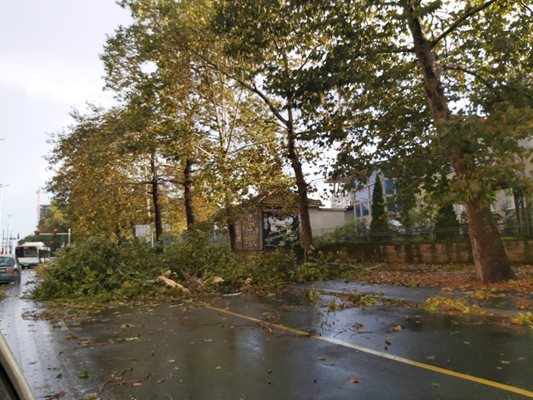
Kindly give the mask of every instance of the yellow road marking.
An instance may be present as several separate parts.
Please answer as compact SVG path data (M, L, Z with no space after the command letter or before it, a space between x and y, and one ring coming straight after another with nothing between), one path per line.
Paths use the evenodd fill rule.
M339 339L314 335L302 330L275 323L270 322L253 317L203 303L198 304L205 308L231 316L262 324L264 324L282 331L289 332L295 335L307 337L358 351L423 369L442 374L473 382L487 386L533 398L533 392L528 390L512 386L470 375L443 368L397 356L346 342Z

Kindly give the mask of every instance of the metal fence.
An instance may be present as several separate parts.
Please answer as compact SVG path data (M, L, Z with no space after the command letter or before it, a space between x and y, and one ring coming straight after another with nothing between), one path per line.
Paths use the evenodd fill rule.
M431 224L420 226L405 227L399 226L389 226L388 230L378 231L371 231L369 227L361 224L354 223L350 223L341 227L334 229L316 229L312 232L318 242L337 242L350 243L383 242L403 243L408 242L418 243L423 242L464 242L469 241L468 230L468 225L464 223L451 224L447 226L442 224L438 226ZM515 221L496 222L496 225L503 240L520 240L533 239L533 225L529 221L525 221L518 223Z

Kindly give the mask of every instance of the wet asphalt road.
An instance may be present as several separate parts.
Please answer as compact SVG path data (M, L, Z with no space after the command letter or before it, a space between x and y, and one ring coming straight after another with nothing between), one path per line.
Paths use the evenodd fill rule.
M71 357L70 351L66 351L61 339L65 336L53 328L49 322L35 317L42 309L38 304L26 298L27 294L31 292L34 280L34 271L28 270L23 270L21 284L15 284L3 285L5 298L0 301L0 330L6 339L21 367L36 397L41 399L52 394L61 392L67 386L71 393L75 393L74 398L83 398L84 391L74 374L79 364L76 358Z
M19 296L31 287L32 271L24 271L22 287L11 285L7 291L8 297L0 302L0 330L4 333L39 399L64 392L64 399L84 399L94 392L102 399L427 399L521 399L529 397L480 382L474 382L418 366L387 359L382 355L396 355L417 362L533 391L533 331L529 328L503 328L475 320L459 321L452 318L426 314L416 309L379 306L346 309L329 312L327 305L334 297L325 296L317 304L297 292L274 297L241 296L213 298L209 302L219 309L173 303L147 304L108 310L76 322L58 323L54 329L48 322L31 318L38 305ZM281 325L276 327L244 318L253 317ZM316 337L298 337L300 331L312 332ZM369 351L355 350L353 344Z

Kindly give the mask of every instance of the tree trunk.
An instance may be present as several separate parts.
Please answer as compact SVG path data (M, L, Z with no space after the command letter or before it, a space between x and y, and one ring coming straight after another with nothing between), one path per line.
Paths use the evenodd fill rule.
M311 248L313 242L308 203L308 188L302 169L302 167L296 147L296 140L293 122L292 110L289 106L289 117L287 126L288 140L288 152L290 161L295 174L298 196L299 213L303 239L302 242L305 257L306 259L309 255Z
M159 183L156 165L155 162L155 154L150 159L150 164L152 177L151 182L151 189L152 199L154 210L155 238L158 242L162 234L162 221L161 208L159 198Z
M186 217L187 230L191 230L195 222L195 218L194 214L192 194L192 165L193 161L189 158L185 161L184 176L184 197Z
M513 190L513 199L515 210L516 226L518 235L523 235L524 230L523 226L524 226L522 218L522 215L523 203L521 195L517 191Z
M495 282L515 277L510 265L502 241L491 216L490 210L474 200L465 202L465 206L469 228L469 234L478 278L484 282ZM409 28L413 39L414 48L423 76L426 95L437 129L441 129L442 125L451 119L451 114L444 91L437 62L434 56L431 44L425 36L421 23L412 6L404 5L404 9L408 17ZM464 164L464 155L463 151L453 139L443 143L446 153L458 179L467 180L467 168Z
M226 208L226 212L227 224L230 242L231 250L234 251L236 250L236 229L235 224L233 218L233 211L231 206L227 206Z
M530 238L532 235L532 219L531 217L533 214L531 206L531 202L526 198L524 198L524 206L522 212L524 224L524 234L526 238Z
M484 282L496 282L516 278L510 267L506 256L505 250L496 226L494 222L489 208L483 207L467 202L465 206L468 223L468 227L476 269L478 279ZM500 262L502 253L505 257L504 263Z

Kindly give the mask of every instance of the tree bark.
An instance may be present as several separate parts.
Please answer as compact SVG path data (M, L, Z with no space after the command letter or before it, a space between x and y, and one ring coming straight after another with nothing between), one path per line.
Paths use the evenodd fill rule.
M308 203L308 188L302 169L302 167L299 155L296 149L296 136L293 123L292 108L289 107L287 125L288 153L291 164L295 174L298 196L298 201L301 227L302 231L302 242L305 258L308 258L313 242Z
M465 201L465 207L469 228L469 235L478 278L484 282L495 282L516 277L511 268L500 236L492 219L490 209L475 200ZM426 37L419 19L415 14L414 8L404 2L404 9L407 15L409 27L413 40L415 53L423 75L425 92L437 129L441 129L444 124L452 117L444 91L438 65L432 50L432 44ZM464 165L464 152L454 139L442 142L452 167L458 179L467 180L468 167Z
M484 282L496 282L516 278L511 268L506 255L505 250L496 226L494 222L489 208L467 203L466 210L466 214L468 222L468 229L471 242L473 255L475 262L477 275L478 279Z
M150 159L151 176L152 174L151 185L151 190L154 213L155 235L156 242L157 240L158 242L162 234L162 219L161 208L159 198L159 182L155 160L155 156L153 153Z
M234 251L236 250L236 229L234 221L233 212L231 205L226 207L226 212L227 224L230 242L231 250Z
M195 223L195 218L193 206L192 191L192 186L193 182L192 177L192 167L193 161L189 158L185 160L184 177L184 198L186 217L187 230L193 229L192 228Z

